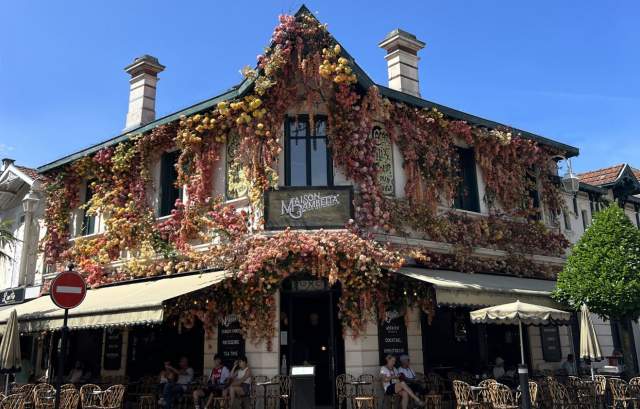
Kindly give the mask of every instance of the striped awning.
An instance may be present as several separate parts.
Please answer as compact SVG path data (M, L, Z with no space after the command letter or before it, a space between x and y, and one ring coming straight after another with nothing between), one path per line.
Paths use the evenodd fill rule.
M69 310L68 327L74 329L161 323L164 318L164 305L165 301L199 290L220 282L227 276L225 271L172 276L157 279L111 285L89 290L82 304L76 308ZM47 294L25 303L16 305L11 309L0 311L0 325L5 326L11 310L15 309L18 315L20 332L33 332L60 329L63 324L64 311L55 305Z

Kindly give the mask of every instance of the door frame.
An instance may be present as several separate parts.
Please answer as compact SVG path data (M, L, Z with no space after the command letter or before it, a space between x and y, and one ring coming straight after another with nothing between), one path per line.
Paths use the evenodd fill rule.
M337 407L336 404L336 387L335 380L338 374L337 369L338 366L336 360L337 355L336 330L335 326L340 324L337 318L337 313L334 303L340 295L340 287L329 287L327 282L327 289L319 290L301 290L285 289L283 285L281 288L281 297L286 294L288 298L288 305L280 310L286 310L289 318L289 327L287 335L287 341L288 345L292 345L292 337L294 329L293 316L293 309L294 299L315 298L321 298L325 297L328 301L328 311L330 322L330 339L328 347L330 348L330 374L331 378L330 387L332 397L330 401L333 408ZM287 354L288 367L291 367L293 360L293 348L289 348ZM344 350L341 356L345 357ZM291 278L292 282L297 278Z

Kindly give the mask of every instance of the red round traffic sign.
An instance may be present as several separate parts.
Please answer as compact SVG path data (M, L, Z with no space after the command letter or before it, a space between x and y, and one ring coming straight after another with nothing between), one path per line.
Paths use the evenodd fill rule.
M58 274L51 283L50 295L52 300L58 307L66 309L71 309L76 307L82 303L86 295L86 284L82 276L76 272L72 271L66 271Z

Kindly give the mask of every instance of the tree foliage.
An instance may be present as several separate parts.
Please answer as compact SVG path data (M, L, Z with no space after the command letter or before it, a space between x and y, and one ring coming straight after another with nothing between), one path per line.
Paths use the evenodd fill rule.
M603 317L611 319L637 319L640 315L640 231L631 222L620 207L615 203L596 214L592 224L574 247L563 270L558 277L557 288L554 297L558 300L569 304L577 309L583 303L587 304L591 311Z

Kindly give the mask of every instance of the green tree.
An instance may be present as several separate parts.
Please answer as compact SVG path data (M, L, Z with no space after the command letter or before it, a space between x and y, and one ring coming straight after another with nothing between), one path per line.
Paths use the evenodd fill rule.
M0 222L0 260L11 260L12 258L6 250L8 248L12 248L18 240L13 235L13 234L9 228L9 224L6 222Z
M640 231L634 226L621 208L615 203L596 214L592 224L578 242L574 245L562 272L558 275L557 288L554 294L554 298L571 306L577 310L584 302L592 312L606 319L615 320L621 322L622 338L625 360L629 359L630 343L628 320L636 320L640 315Z

